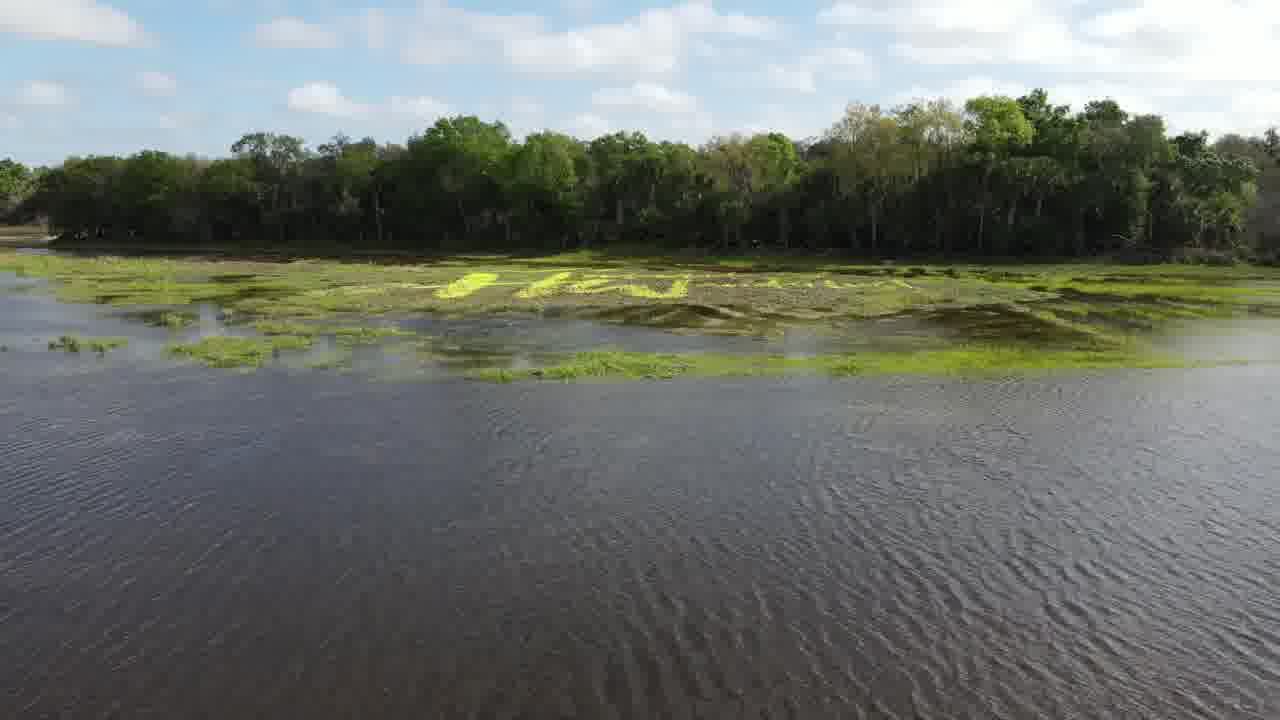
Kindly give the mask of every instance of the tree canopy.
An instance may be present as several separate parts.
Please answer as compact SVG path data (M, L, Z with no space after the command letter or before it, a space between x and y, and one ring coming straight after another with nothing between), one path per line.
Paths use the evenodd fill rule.
M234 143L227 158L209 160L148 151L125 157L70 158L59 166L36 172L11 161L0 161L0 214L40 214L63 236L174 245L237 243L301 248L317 244L438 251L597 247L623 244L716 248L770 247L815 253L836 250L872 256L926 255L1083 256L1129 250L1164 254L1183 248L1273 253L1280 244L1272 207L1279 192L1280 138L1274 130L1260 137L1227 136L1212 144L1204 133L1170 136L1161 117L1131 114L1111 99L1091 102L1077 112L1037 90L1019 98L983 95L958 107L945 100L920 101L892 108L852 103L821 137L797 140L776 132L715 138L700 147L651 140L639 132L620 132L585 141L550 131L515 139L504 124L467 116L445 117L399 146L339 135L311 150L296 136L250 133Z

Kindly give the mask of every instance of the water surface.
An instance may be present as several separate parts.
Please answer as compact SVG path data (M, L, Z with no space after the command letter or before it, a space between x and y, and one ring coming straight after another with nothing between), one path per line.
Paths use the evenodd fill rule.
M106 309L58 305L30 292L0 293L0 337L11 346L67 331L134 337L130 348L100 359L19 347L0 354L0 717L29 718L1039 718L1044 717L1275 718L1280 710L1280 372L1275 366L1074 375L1003 381L796 378L777 380L498 386L461 381L375 382L364 376L273 367L248 375L153 360L169 334ZM214 308L191 333L225 331Z

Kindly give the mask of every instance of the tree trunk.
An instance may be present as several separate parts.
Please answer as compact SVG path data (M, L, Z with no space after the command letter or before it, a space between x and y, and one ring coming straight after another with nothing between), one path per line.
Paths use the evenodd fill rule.
M873 256L878 254L878 242L879 208L873 203L870 215L871 223L871 232L870 251Z
M979 254L985 254L985 224L986 208L985 203L980 206L980 215L977 239L977 249Z
M1003 250L1007 254L1013 246L1013 242L1016 238L1016 229L1015 231L1018 207L1018 202L1016 196L1011 202L1008 212L1007 219L1007 235Z
M785 249L789 249L789 216L786 208L779 209L779 242L781 247Z
M940 209L935 211L935 247L945 255L950 254L950 249L948 239L944 227L944 214Z
M379 249L385 248L384 241L384 236L383 215L381 205L381 191L379 190L374 192L374 213L376 226L377 238Z

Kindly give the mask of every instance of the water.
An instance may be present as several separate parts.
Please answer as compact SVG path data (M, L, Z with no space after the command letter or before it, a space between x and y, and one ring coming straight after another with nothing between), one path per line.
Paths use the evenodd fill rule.
M18 346L0 355L0 718L1042 718L1275 718L1280 709L1280 370L1274 366L1078 375L1013 381L822 379L497 386L460 381L376 382L362 375L273 367L247 376L158 361L148 353L166 334L102 309L60 306L23 292L0 296L0 334L10 343L71 330L136 338L126 354L80 358Z

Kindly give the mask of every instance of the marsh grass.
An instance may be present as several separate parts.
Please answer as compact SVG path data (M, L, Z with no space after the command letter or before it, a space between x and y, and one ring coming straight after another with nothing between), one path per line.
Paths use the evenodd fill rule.
M62 335L57 339L48 343L48 350L53 351L58 351L75 354L87 352L103 355L113 350L127 346L129 342L128 338L108 337L86 338L73 335Z
M654 327L676 331L770 336L792 326L823 330L901 320L937 346L911 354L887 352L836 358L719 358L715 356L641 356L603 352L565 358L539 370L542 378L651 377L799 372L866 373L889 367L924 372L1144 366L1159 361L1143 351L1143 340L1181 321L1255 314L1280 316L1280 270L1247 266L1211 267L1182 265L1124 266L1093 264L990 267L970 264L895 266L835 263L821 258L618 257L586 251L540 258L461 257L414 265L330 260L280 261L86 257L0 252L0 269L49 280L62 300L151 308L211 302L267 337L209 341L233 344L224 348L180 346L220 367L256 366L289 345L328 335L345 347L411 334L386 326L360 327L333 324L353 315L374 318L394 313L436 312L454 316L530 311ZM191 312L167 310L163 326L179 329L195 321Z
M168 349L172 355L192 359L214 368L255 368L263 365L281 352L306 350L312 346L312 339L308 337L285 335L263 337L211 336L192 343L170 345Z
M199 320L196 314L189 312L166 311L158 314L151 323L156 326L163 327L173 330L182 330L195 324Z
M389 338L412 336L416 334L393 326L339 326L278 320L261 320L252 324L253 329L265 336L291 336L312 338L322 336L333 336L339 344L351 346L358 345L374 344Z
M1063 350L1039 350L1028 347L969 346L950 349L907 352L881 352L804 356L708 354L654 354L607 350L578 353L542 367L516 370L505 368L486 368L471 372L470 377L479 380L504 383L531 380L575 381L588 380L667 380L679 377L738 377L819 374L835 377L874 375L918 375L981 376L1127 368L1149 369L1186 367L1192 364L1180 358L1117 349Z

